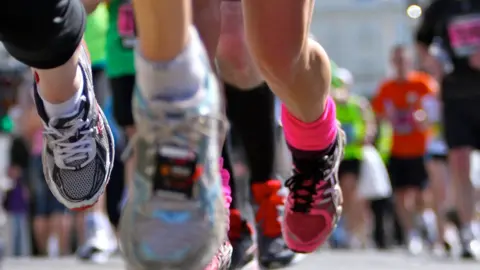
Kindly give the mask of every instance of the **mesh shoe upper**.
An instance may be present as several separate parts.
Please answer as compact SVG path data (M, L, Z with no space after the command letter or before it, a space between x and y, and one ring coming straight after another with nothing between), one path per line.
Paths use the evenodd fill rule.
M298 252L312 252L320 245L324 243L332 231L340 216L341 212L342 197L340 188L338 184L337 174L339 163L343 154L344 136L343 132L339 132L337 143L323 155L319 158L313 158L299 159L294 157L295 168L293 177L288 180L285 185L289 188L290 192L288 197L286 209L284 236L290 248Z
M84 81L84 86L78 110L72 114L61 117L49 117L46 113L42 100L35 85L34 96L37 110L45 125L43 159L44 173L48 184L52 192L58 200L71 209L88 207L94 204L103 192L109 179L113 163L114 149L113 135L106 119L95 99L93 92L89 67L85 67L87 60L85 55L81 56L80 64Z

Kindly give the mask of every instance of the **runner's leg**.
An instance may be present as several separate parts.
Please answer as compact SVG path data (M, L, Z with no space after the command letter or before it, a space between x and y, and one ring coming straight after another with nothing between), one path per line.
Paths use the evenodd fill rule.
M343 136L338 136L335 114L335 105L328 95L331 79L330 62L323 48L316 42L309 38L309 28L314 4L313 0L243 0L247 40L252 54L265 79L275 93L284 103L282 118L286 139L292 150L296 173L286 184L291 191L287 204L283 233L289 247L300 252L311 252L324 243L333 229L341 213L341 192L334 172L337 170L343 148Z
M219 123L221 116L220 98L216 81L209 65L206 53L196 31L192 26L190 0L171 0L165 1L143 0L134 0L138 38L138 45L136 58L137 86L134 95L134 114L137 132L136 141L136 156L137 162L134 180L134 189L125 208L121 223L122 230L121 235L122 246L128 262L133 267L193 269L207 266L225 239L226 229L226 218L218 162L220 150Z
M274 116L274 97L269 88L265 83L248 50L245 40L242 6L240 1L224 1L221 6L222 26L216 61L219 68L219 73L224 81L224 87L227 104L227 115L243 143L250 172L250 184L254 197L258 229L257 240L260 263L267 268L269 264L286 265L293 261L296 255L283 244L280 220L285 198L280 191L282 184L276 177L274 165L276 152L275 137L276 122ZM232 261L232 267L241 267L245 264L249 264L254 250L250 225L241 217L239 209L231 211L231 222L237 221L236 225L232 224L232 229L229 233L234 249Z
M445 231L447 206L445 202L447 201L446 193L447 189L448 177L449 174L446 162L446 156L444 160L441 155L433 155L426 163L426 168L428 173L431 191L432 191L433 206L436 217L437 235L437 245L435 251L442 251L442 249L447 249L443 251L449 251L449 246L445 239Z
M220 4L221 0L192 0L194 25L197 29L201 39L206 49L208 55L210 59L212 67L214 67L214 58L217 50L217 46L220 34L220 27L221 23L220 12Z
M98 200L107 185L114 155L112 133L95 99L91 82L90 64L85 47L81 45L85 22L85 11L80 1L64 0L66 1L52 0L40 1L16 0L6 2L0 16L0 37L9 53L14 57L33 68L37 84L34 93L38 112L46 126L43 160L44 172L50 188L55 197L66 206L73 209L90 207Z

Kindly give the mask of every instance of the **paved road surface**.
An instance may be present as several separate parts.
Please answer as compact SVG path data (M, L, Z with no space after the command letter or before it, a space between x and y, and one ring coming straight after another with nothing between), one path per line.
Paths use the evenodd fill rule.
M426 255L422 257L413 258L399 251L395 252L381 253L373 251L343 252L334 252L326 250L310 256L295 266L285 269L298 270L382 270L465 270L476 270L480 269L480 263L449 260L442 260L434 259ZM4 270L124 270L123 265L120 258L116 258L106 265L92 265L82 264L71 258L59 260L10 260L6 262Z

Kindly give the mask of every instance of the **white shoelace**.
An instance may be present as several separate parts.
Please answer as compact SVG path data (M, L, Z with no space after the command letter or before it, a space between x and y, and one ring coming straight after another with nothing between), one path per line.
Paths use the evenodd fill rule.
M75 167L66 165L73 162L86 159L81 165L82 168L93 160L96 156L90 154L93 148L94 140L91 139L91 135L94 131L94 127L80 131L78 131L90 125L90 119L85 120L81 119L75 119L72 126L66 131L61 131L54 127L56 122L58 124L58 118L51 118L48 125L44 125L45 129L44 134L57 138L49 142L53 145L54 156L56 163L56 165L62 169L75 170ZM69 139L74 136L78 136L78 140L74 142L70 142ZM57 162L58 159L62 161L61 163Z
M160 145L167 142L172 144L190 147L196 147L202 136L208 135L210 131L209 121L219 121L219 133L222 134L228 129L228 122L223 115L213 116L195 115L178 122L174 123L165 119L157 119L148 124L142 124L137 126L137 131L128 144L122 155L122 160L127 160L131 153L137 140L142 137L149 142L155 142ZM178 136L179 133L188 134L188 137ZM155 151L158 149L150 149Z

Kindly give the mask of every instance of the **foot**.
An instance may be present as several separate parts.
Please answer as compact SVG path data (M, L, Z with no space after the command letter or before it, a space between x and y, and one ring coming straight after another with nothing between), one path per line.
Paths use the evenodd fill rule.
M223 245L219 248L217 252L211 261L204 270L226 270L230 269L232 253L232 246L229 241L225 241Z
M434 245L432 247L432 252L433 256L440 258L444 258L450 256L452 250L452 246L447 242L446 241L442 241L440 242L434 243Z
M43 153L42 158L45 178L50 189L56 199L70 209L79 210L88 208L95 204L103 193L108 183L113 166L114 152L114 142L113 135L104 114L95 98L92 82L91 66L86 49L82 45L82 51L79 58L79 65L83 75L84 86L78 112L60 117L49 117L45 110L43 102L39 95L36 84L34 91L34 98L38 113L45 124Z
M214 75L209 73L194 95L181 100L170 100L164 99L144 100L139 91L135 92L134 107L134 114L137 125L137 134L134 140L137 163L131 192L121 220L121 236L122 248L126 259L132 267L142 269L203 269L209 264L226 239L227 219L219 165L219 144L221 111L219 90Z
M407 249L410 254L416 256L420 255L423 251L423 239L420 233L415 231L416 232L410 232L407 241Z
M91 215L86 217L86 242L78 249L77 254L78 259L100 264L106 263L117 250L118 246L116 237L109 225L107 216Z
M230 222L229 239L233 247L232 260L229 270L244 269L255 269L256 259L257 247L253 239L253 230L251 225L247 221L243 220L240 214L240 210L232 209L230 211Z
M271 180L264 183L253 184L252 191L256 206L256 213L255 217L258 229L257 240L259 248L259 262L262 267L269 268L278 268L287 266L296 261L298 255L288 248L283 238L282 233L281 220L284 212L285 196L286 190L282 190L282 183L277 180Z
M290 191L287 201L283 227L283 235L289 248L299 253L309 253L313 252L325 242L335 227L338 221L342 211L342 195L338 180L338 170L339 164L343 156L343 151L345 143L345 135L340 129L335 143L320 157L312 158L299 158L298 156L304 153L293 153L294 168L294 176L287 180L286 185Z
M461 243L462 251L461 256L465 259L469 259L480 260L480 241L476 239L475 235L472 229L468 226L469 227L464 227L461 231Z

